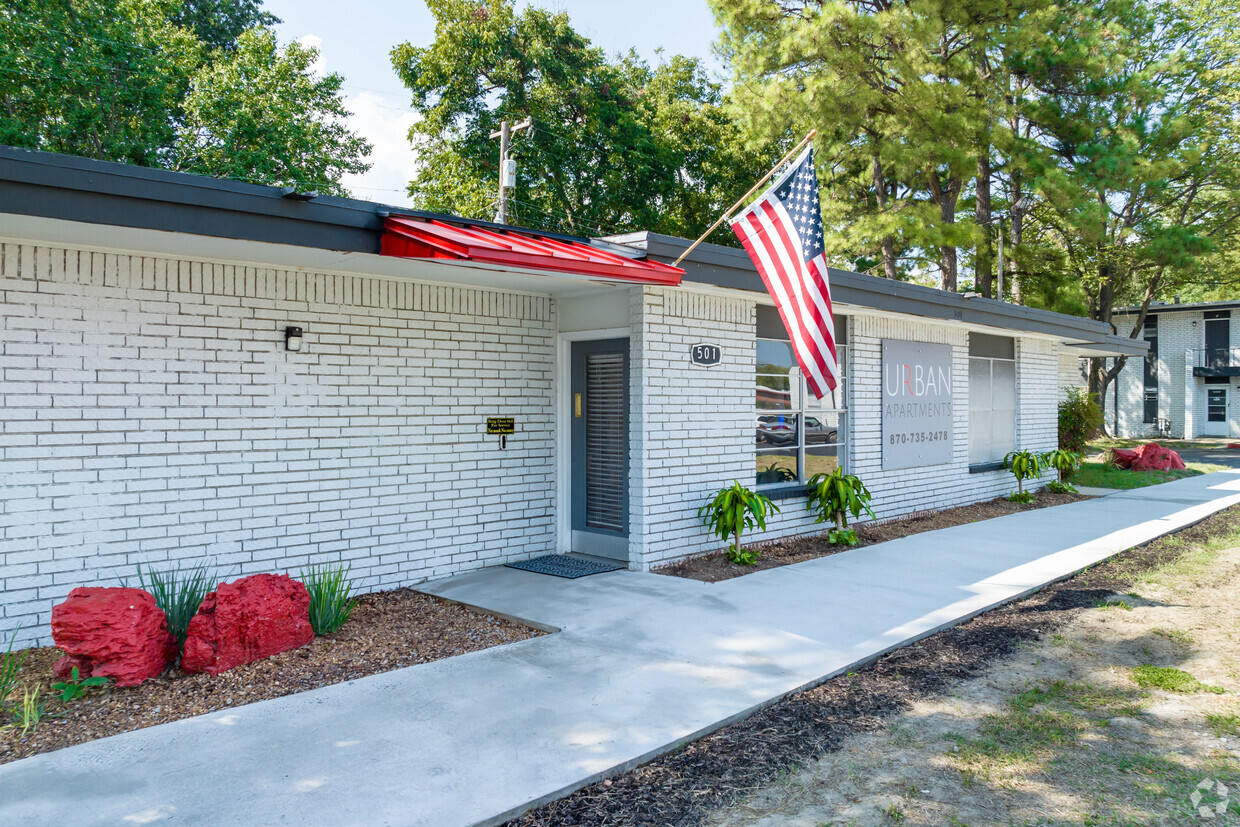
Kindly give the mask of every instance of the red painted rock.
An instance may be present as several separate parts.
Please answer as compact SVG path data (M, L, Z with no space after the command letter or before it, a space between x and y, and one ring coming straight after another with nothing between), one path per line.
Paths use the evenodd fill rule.
M309 621L309 594L303 584L285 575L259 574L222 584L206 596L198 612L190 622L182 657L182 669L187 672L205 671L216 676L229 669L305 645L313 640L314 633Z
M1112 458L1112 463L1115 467L1122 468L1129 468L1132 464L1140 455L1140 451L1132 449L1123 449L1117 448L1111 450Z
M58 676L69 677L73 667L77 667L81 678L93 676L111 677L119 686L134 686L161 674L175 657L177 650L175 639L168 631L165 614L156 604L154 597L143 589L84 587L73 589L66 600L53 608L51 622L53 641L67 654L52 667Z
M1184 470L1186 466L1177 452L1152 442L1141 447L1138 458L1133 460L1130 467L1134 470L1141 471L1158 470L1162 471L1171 470Z

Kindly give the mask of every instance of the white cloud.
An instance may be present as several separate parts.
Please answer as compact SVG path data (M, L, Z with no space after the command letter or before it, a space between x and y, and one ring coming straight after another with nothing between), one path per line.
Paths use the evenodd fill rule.
M416 172L417 156L408 139L408 130L421 116L399 105L393 99L371 92L361 91L345 99L345 106L352 114L347 121L349 128L366 138L374 147L369 159L372 165L369 171L360 175L345 175L341 182L358 198L398 205L410 205L405 188Z
M296 41L303 46L317 50L318 55L314 63L309 67L311 72L315 75L321 77L326 74L327 68L327 62L322 47L323 39L313 34L305 34Z

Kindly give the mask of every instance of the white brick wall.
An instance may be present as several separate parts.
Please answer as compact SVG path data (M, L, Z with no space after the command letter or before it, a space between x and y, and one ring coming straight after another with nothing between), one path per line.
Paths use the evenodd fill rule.
M754 302L669 289L641 288L633 290L632 379L633 399L630 566L640 569L718 549L725 545L707 532L695 513L717 490L736 479L753 487L753 413ZM924 510L961 505L1004 495L1016 488L1007 471L968 473L968 333L962 329L895 317L851 316L850 345L852 446L849 466L873 491L878 518L886 519ZM881 465L880 381L881 339L897 338L953 345L954 394L957 411L951 465L883 472ZM1057 444L1057 389L1060 355L1056 344L1035 338L1018 340L1018 446L1044 452ZM819 531L802 498L777 501L783 511L768 522L768 532L748 534L750 543ZM723 346L723 364L714 368L698 368L689 363L689 346L702 340Z
M1205 421L1206 386L1203 380L1192 376L1193 359L1197 357L1196 351L1204 347L1204 310L1158 312L1159 358L1159 418L1169 418L1173 437L1193 438L1202 435ZM1144 437L1153 435L1155 426L1143 422L1143 399L1144 385L1143 360L1130 358L1117 378L1119 390L1118 435L1128 437ZM1229 392L1229 414L1231 434L1240 434L1240 393L1233 379ZM1240 315L1232 318L1230 328L1231 348L1240 348ZM1116 416L1114 390L1109 389L1106 407L1106 423L1111 428ZM1131 330L1132 317L1116 317L1115 325L1122 334Z
M20 626L20 641L45 641L51 607L75 585L114 584L140 564L211 560L234 573L293 571L313 561L346 561L366 589L392 587L544 552L554 546L552 392L555 323L551 299L366 277L269 270L215 263L5 244L0 245L0 589L0 640ZM483 432L487 415L515 415L519 428L505 452ZM287 324L305 327L305 351L285 352L282 331Z

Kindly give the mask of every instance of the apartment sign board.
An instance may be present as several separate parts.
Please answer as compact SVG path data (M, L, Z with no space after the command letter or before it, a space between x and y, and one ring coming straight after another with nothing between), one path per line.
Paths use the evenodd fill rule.
M952 347L948 345L899 340L883 339L882 344L882 396L881 415L882 437L882 465L885 470L945 464L951 463L954 407L952 376Z

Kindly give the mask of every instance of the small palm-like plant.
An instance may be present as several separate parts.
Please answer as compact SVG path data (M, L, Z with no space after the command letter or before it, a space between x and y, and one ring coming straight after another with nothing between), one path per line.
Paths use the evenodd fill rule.
M758 554L753 551L744 550L741 545L741 538L744 531L756 527L762 530L766 529L766 517L781 511L768 497L750 490L735 480L732 486L719 490L711 501L699 509L698 515L712 532L723 541L731 540L726 556L731 562L750 566L758 561Z
M1067 480L1080 466L1080 455L1075 452L1060 448L1044 453L1041 457L1043 464L1047 467L1056 469L1058 476L1058 483L1054 489L1058 492L1064 492L1075 493L1075 488L1068 484Z
M1023 481L1040 478L1042 471L1042 458L1037 454L1027 450L1011 452L1004 457L1003 464L1016 478L1018 485L1018 493L1008 498L1018 502L1028 502L1032 500L1032 494L1026 493L1023 488Z
M835 527L828 532L829 542L855 546L857 540L856 532L847 527L848 516L857 519L864 512L874 519L875 515L871 507L872 495L858 476L844 473L842 467L837 467L830 474L820 473L811 478L807 485L807 510L819 512L815 522L834 521Z

